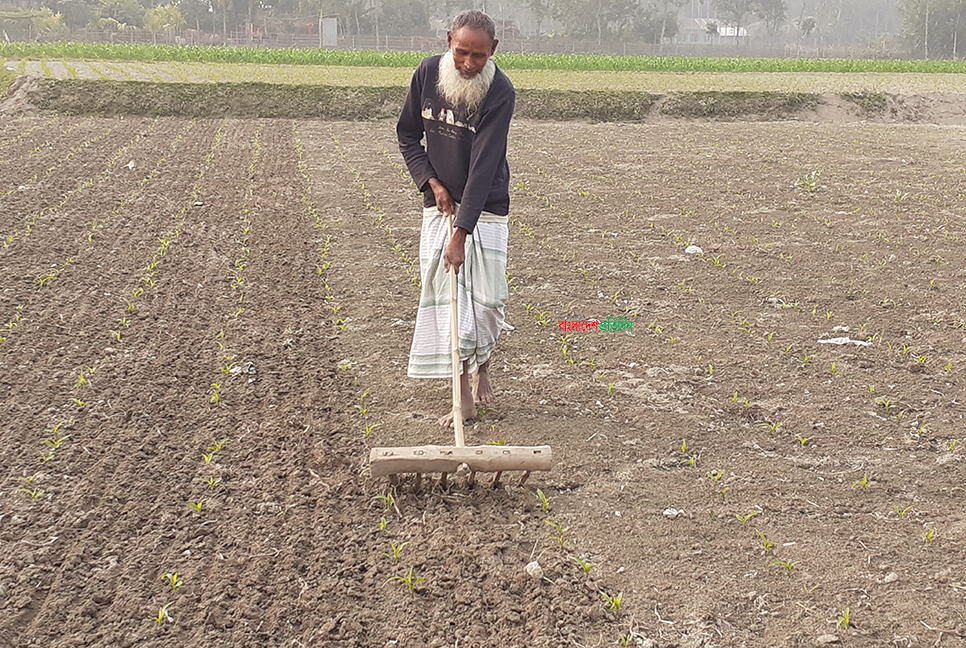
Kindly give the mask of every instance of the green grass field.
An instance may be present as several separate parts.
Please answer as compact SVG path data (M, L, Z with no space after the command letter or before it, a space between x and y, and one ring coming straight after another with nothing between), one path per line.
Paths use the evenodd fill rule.
M53 42L49 43L0 43L0 55L9 58L50 58L158 61L188 61L210 63L242 63L412 68L427 54L414 52L351 50L242 48L202 46L128 45L118 44ZM498 56L503 69L680 72L753 72L818 73L966 73L966 63L958 61L934 60L901 61L891 60L713 58L527 54L505 53Z

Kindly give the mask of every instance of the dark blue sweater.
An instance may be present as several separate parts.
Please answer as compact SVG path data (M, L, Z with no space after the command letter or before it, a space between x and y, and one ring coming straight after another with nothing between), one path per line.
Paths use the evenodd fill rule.
M505 216L509 211L509 169L506 157L508 132L515 104L515 91L511 82L498 67L491 86L478 111L469 115L464 108L455 108L439 95L436 85L441 55L423 59L414 73L409 92L397 125L397 133L400 149L415 184L424 195L424 205L428 207L436 204L435 196L429 184L430 178L437 178L460 206L453 225L473 233L482 210ZM421 142L425 133L425 149Z

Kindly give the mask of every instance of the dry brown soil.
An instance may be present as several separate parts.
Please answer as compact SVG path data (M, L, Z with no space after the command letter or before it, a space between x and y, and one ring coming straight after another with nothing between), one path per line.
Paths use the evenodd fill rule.
M404 374L417 300L418 202L394 145L393 124L271 120L101 119L36 113L0 121L0 553L0 645L13 647L122 646L552 647L575 646L797 646L836 641L851 646L966 646L964 391L966 384L966 204L963 130L950 126L786 123L666 123L643 125L517 122L513 125L508 324L493 362L497 400L468 431L470 441L553 445L555 469L505 486L395 487L365 473L369 447L449 442L434 420L447 406L448 383L409 380ZM633 331L560 334L557 319L631 318ZM529 561L540 561L543 580L524 572ZM603 595L622 596L620 610L609 610ZM821 344L844 336L869 346Z

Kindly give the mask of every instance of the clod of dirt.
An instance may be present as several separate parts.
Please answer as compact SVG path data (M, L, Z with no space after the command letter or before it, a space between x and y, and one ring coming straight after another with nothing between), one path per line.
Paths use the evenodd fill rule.
M830 634L826 634L818 637L816 641L820 644L824 645L829 644L840 643L840 638L835 635Z
M538 561L532 561L526 565L525 569L528 575L535 579L535 580L539 580L543 578L544 574L543 570Z

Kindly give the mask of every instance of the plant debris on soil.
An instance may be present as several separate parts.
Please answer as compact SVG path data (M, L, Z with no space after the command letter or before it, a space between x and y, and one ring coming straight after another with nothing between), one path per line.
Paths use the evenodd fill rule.
M403 479L396 487L366 474L370 447L451 443L451 435L434 422L449 406L449 382L409 380L405 374L418 298L419 198L398 155L392 120L97 116L36 110L0 120L0 402L3 487L0 492L0 646L245 646L446 647L902 645L962 645L966 640L964 402L966 359L966 201L960 184L964 144L954 128L937 125L664 120L640 125L514 120L509 147L511 187L508 324L492 362L496 397L467 428L468 443L550 444L558 463L521 486L507 475L501 487ZM82 84L42 81L20 95L23 103L58 91L95 100ZM559 320L630 320L631 330L564 332Z

